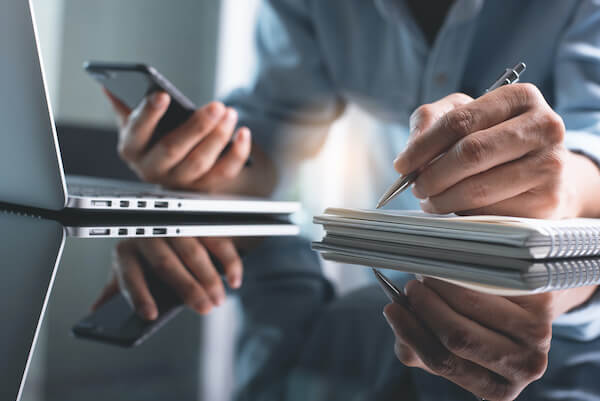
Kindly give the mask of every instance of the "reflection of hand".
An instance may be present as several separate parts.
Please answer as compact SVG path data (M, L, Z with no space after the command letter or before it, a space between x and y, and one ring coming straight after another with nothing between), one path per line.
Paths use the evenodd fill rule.
M540 378L546 370L552 330L552 321L556 317L588 299L596 287L588 287L521 297L502 297L475 292L438 280L425 278L423 283L412 281L407 284L406 289L410 310L398 304L390 304L385 307L384 313L396 336L395 352L400 361L409 366L421 368L431 373L444 377L473 393L488 400L513 400L529 383Z
M562 119L552 110L536 87L529 84L515 84L502 87L474 100L463 94L453 94L437 102L419 107L411 117L411 140L405 151L394 162L399 173L406 174L417 169L422 169L413 189L414 195L421 199L423 211L435 213L460 212L470 214L492 214L552 218L599 214L593 188L600 188L600 176L595 165L588 158L567 151L563 143L565 129ZM426 164L440 154L439 158L429 165Z
M238 176L250 154L251 145L250 130L245 127L240 128L234 136L238 113L216 101L200 108L182 125L167 134L150 148L148 144L159 121L166 111L170 102L169 95L163 92L157 92L144 99L140 105L133 111L105 90L117 114L120 129L119 144L119 154L143 180L160 184L166 187L210 192L221 191L235 191L234 179ZM232 137L234 138L231 148L220 158L222 152Z
M219 273L211 261L209 253L222 264L227 283L233 288L241 287L243 269L241 260L232 240L227 238L150 238L124 240L117 245L113 264L115 275L94 305L93 310L104 303L120 289L140 316L148 320L155 320L158 314L156 303L149 290L143 274L143 268L152 269L159 279L163 280L177 293L184 303L200 314L206 314L214 307L222 304L225 298L225 290Z

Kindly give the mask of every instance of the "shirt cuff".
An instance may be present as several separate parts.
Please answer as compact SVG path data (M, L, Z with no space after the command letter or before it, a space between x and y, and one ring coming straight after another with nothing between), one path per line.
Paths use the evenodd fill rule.
M578 131L567 131L564 142L566 147L573 152L587 157L600 169L600 136L586 132Z
M577 341L590 341L600 337L600 291L596 290L589 300L572 310L558 317L553 324L553 335L564 338Z

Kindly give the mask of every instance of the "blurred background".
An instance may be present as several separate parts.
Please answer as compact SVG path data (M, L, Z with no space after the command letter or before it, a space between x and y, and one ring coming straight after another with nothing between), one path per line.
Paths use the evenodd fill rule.
M254 72L253 31L260 0L126 0L33 0L46 75L65 166L68 173L136 179L116 155L116 129L114 116L98 85L83 72L82 63L87 60L142 62L155 67L199 106L248 82ZM98 400L121 399L123 387L111 378L126 374L132 386L147 387L146 399L175 399L174 387L182 394L196 394L199 400L227 400L231 390L233 341L236 324L233 299L206 318L199 318L188 312L170 324L152 346L131 353L126 361L116 355L120 350L89 351L94 355L92 363L75 365L78 369L71 369L65 355L56 352L68 348L58 343L65 340L64 331L73 323L71 315L89 295L90 289L103 285L109 277L111 241L106 241L104 254L96 244L92 247L83 240L74 240L67 244L63 266L73 266L70 271L60 270L23 400L34 401L39 399L76 400L96 394ZM297 183L286 197L301 201L304 207L302 222L304 235L315 239L321 235L311 223L311 215L321 213L326 206L371 207L375 201L375 184L370 181L366 173L376 161L377 147L372 139L379 127L357 108L349 107L344 117L333 126L327 142L319 157L303 164ZM340 292L345 292L365 282L364 269L327 264L326 273L335 283ZM220 355L210 366L204 366L206 351ZM97 386L97 391L90 391L90 387Z

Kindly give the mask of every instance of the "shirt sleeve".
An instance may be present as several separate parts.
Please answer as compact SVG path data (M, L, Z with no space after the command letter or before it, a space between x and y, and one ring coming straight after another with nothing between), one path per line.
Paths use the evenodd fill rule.
M563 119L567 130L565 141L567 148L588 157L600 168L600 0L582 0L574 15L571 25L566 29L558 48L555 75L555 110ZM600 337L600 292L596 291L589 301L575 309L559 317L554 323L554 335L580 341L587 341Z
M235 91L225 99L225 103L236 108L240 116L240 124L248 126L252 130L253 139L274 161L281 175L282 171L293 169L299 161L316 155L324 143L331 123L341 115L345 107L345 102L337 93L321 55L316 32L310 17L310 6L308 0L264 0L259 13L256 34L256 47L258 62L257 71L249 87Z
M565 32L558 48L555 72L555 110L563 119L567 132L565 139L565 143L568 149L587 156L600 167L600 0L583 0L574 15L572 22Z

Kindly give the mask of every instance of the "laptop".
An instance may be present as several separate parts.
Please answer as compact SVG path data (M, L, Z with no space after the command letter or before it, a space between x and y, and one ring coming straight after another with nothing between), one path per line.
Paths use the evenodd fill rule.
M297 202L272 201L255 198L228 196L217 196L165 190L155 185L97 178L65 176L56 131L46 85L33 9L31 1L15 0L2 0L0 7L0 202L43 210L54 211L75 210L88 211L220 213L233 213L275 215L289 215L301 209ZM84 152L94 152L90 147L80 151Z

